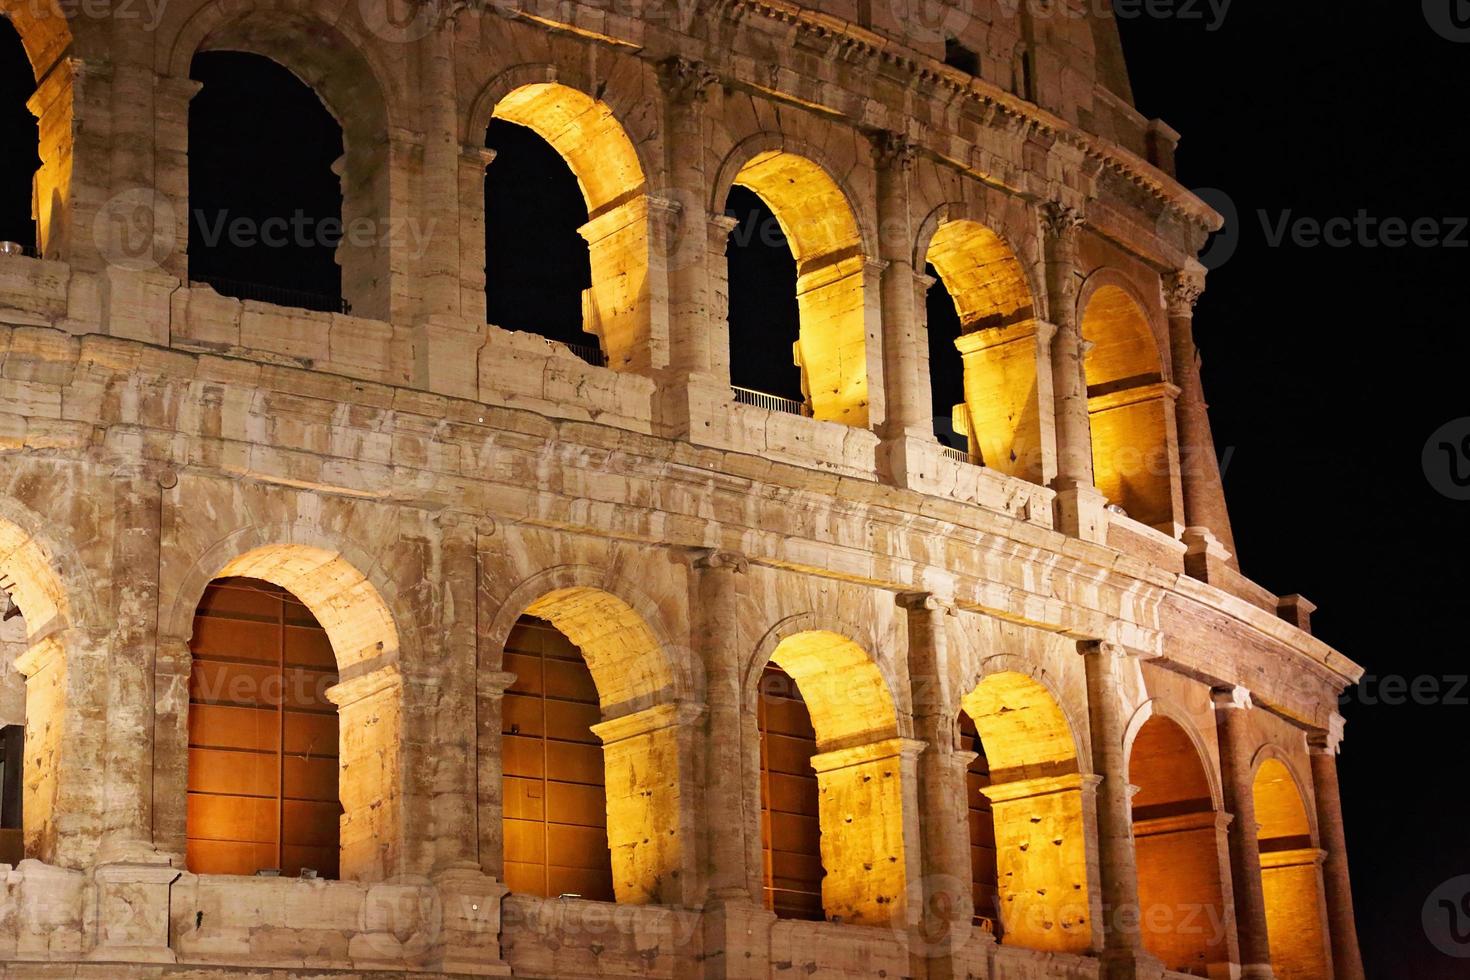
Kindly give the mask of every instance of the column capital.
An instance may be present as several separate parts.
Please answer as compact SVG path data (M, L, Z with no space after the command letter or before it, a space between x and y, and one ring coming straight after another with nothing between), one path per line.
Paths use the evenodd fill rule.
M748 572L748 557L737 552L717 549L694 549L687 554L691 567L701 570L728 569L739 575Z
M1310 753L1334 756L1339 755L1344 734L1345 720L1338 712L1333 712L1328 716L1326 729L1309 730L1307 741Z
M952 616L956 614L956 609L952 599L929 592L915 591L897 594L895 601L902 608L913 611L919 610L936 611Z
M1085 218L1082 209L1056 201L1046 201L1039 206L1039 213L1043 230L1050 239L1065 240L1073 236L1078 228L1084 224Z
M675 55L658 62L657 71L671 102L682 105L691 105L705 101L711 88L720 81L718 74L702 61Z
M1128 655L1128 649L1121 644L1103 640L1088 639L1077 641L1077 651L1081 656L1099 655L1121 659Z
M883 129L873 129L865 133L873 149L875 164L881 169L893 169L901 172L910 169L919 149L918 145L904 133Z
M1205 269L1201 266L1172 271L1165 279L1164 288L1167 310L1170 317L1192 317L1194 308L1205 288Z
M1242 685L1215 687L1211 689L1211 697L1215 710L1228 709L1250 709L1254 707L1250 691Z

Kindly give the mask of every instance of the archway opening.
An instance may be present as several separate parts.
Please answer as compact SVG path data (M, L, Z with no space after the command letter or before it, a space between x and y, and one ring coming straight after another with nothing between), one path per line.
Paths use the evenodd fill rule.
M1035 483L1044 480L1037 366L1039 351L1034 305L1023 268L1004 238L982 224L968 219L941 222L930 241L926 261L950 305L946 310L932 286L928 297L931 383L935 396L936 430L942 416L950 421L974 462Z
M1175 513L1173 467L1171 459L1172 397L1163 381L1161 363L1153 331L1141 308L1128 293L1118 286L1102 286L1089 299L1082 320L1082 336L1091 346L1084 358L1092 442L1094 483L1110 502L1122 508L1134 520L1172 532Z
M1091 947L1092 931L1087 869L1087 817L1074 733L1063 711L1045 686L1025 674L1007 670L986 676L962 701L963 711L973 722L985 750L990 784L983 791L990 803L995 838L998 900L997 931L1005 944L1046 951L1082 952Z
M798 357L799 321L797 298L797 265L784 232L768 206L753 190L733 185L726 202L726 214L737 221L727 240L730 379L738 400L761 407L801 414L811 414Z
M26 679L14 666L28 646L25 618L8 590L11 584L0 574L0 863L15 866L25 858L23 793L24 745L26 718Z
M1228 847L1224 823L1215 809L1212 791L1201 755L1183 727L1171 719L1155 713L1141 726L1133 742L1129 760L1129 782L1139 788L1132 801L1132 823L1135 846L1144 945L1171 970L1196 976L1215 971L1227 972L1230 959L1224 909L1224 867L1228 867Z
M41 164L37 120L27 105L36 88L35 78L19 34L8 16L0 15L0 242L11 242L34 255L37 239L34 215L35 174ZM0 252L0 262L6 256Z
M998 858L995 823L992 805L986 793L992 782L989 762L978 729L967 713L961 711L959 715L960 749L975 754L966 767L966 792L974 923L1001 939Z
M1286 765L1277 758L1266 758L1258 768L1252 791L1258 828L1262 884L1267 914L1267 929L1273 971L1280 980L1307 980L1328 975L1330 959L1326 939L1321 873L1322 852L1316 848L1307 811L1299 785Z
M758 727L764 701L765 724L771 726L762 758L762 818L770 827L785 826L781 837L773 834L765 884L773 907L791 917L821 917L840 922L879 925L902 920L906 878L905 822L904 785L915 781L913 749L899 736L895 706L887 683L868 653L852 639L830 630L809 630L786 637L777 645L757 683L767 682L776 696L764 697L765 688L757 686ZM812 803L809 772L816 773L816 837L807 812ZM820 905L813 907L810 887L820 881Z
M680 902L686 876L681 801L689 762L686 751L688 717L680 711L673 671L664 649L642 617L619 598L597 587L571 586L550 591L528 605L510 633L502 663L516 677L502 702L502 845L508 881L514 863L523 890L530 894L561 895L555 888L576 884L582 897L632 904ZM561 858L545 849L560 838L566 849ZM537 729L533 716L543 710L547 720Z
M773 400L762 406L862 428L869 426L868 351L866 339L865 281L867 265L861 234L849 202L833 178L820 166L791 152L774 150L757 153L736 173L732 184L752 192L770 210L796 264L795 295L798 322L794 352L804 400L798 405ZM778 301L756 302L746 308L732 298L732 308L778 311L786 307L788 294L783 287ZM765 336L747 337L731 322L730 343L732 352L741 345L760 344ZM786 285L783 266L780 275L765 285L773 289ZM785 358L781 349L768 352L772 360ZM756 236L776 243L773 230ZM776 254L779 245L761 246ZM737 250L753 246L734 241ZM775 274L780 264L768 259Z
M635 147L608 105L568 86L547 82L520 86L501 98L494 108L486 145L510 153L509 167L502 172L493 160L487 171L487 290L497 294L510 283L505 269L491 259L491 244L499 251L502 232L517 239L505 247L525 250L526 228L545 227L548 245L544 253L522 255L526 261L544 263L532 276L540 294L527 294L525 302L549 301L545 319L535 314L556 339L588 347L573 327L596 338L601 357L589 350L578 351L586 358L620 369L642 369L661 362L663 354L654 350L649 281L650 214L644 175ZM511 184L506 173L526 175L527 160L541 161L541 186L554 182L556 198L508 205L502 194L525 193L525 185L491 188L490 183ZM505 326L534 326L514 294L487 296L487 310ZM530 131L559 156L562 167L553 167L538 146L498 124L511 124ZM559 176L564 168L573 174L586 216L570 202L568 186ZM525 212L525 204L535 205L527 226L508 227L506 216ZM570 225L586 245L585 290L581 254L568 233ZM572 309L571 290L580 290L576 317ZM551 263L565 259L573 265L559 268Z
M194 608L175 607L173 628L182 633L181 617L188 615L191 650L198 650L191 673L190 698L205 707L241 710L179 710L177 736L160 745L155 800L155 831L213 871L250 874L279 865L225 865L207 856L212 848L193 846L195 840L266 844L270 839L206 832L194 791L244 798L264 798L266 781L278 778L282 805L295 800L312 820L312 838L277 832L283 860L291 847L328 848L325 811L336 814L336 873L344 880L381 880L396 871L402 858L402 689L397 628L385 602L371 582L339 553L305 544L271 544L249 550L213 571L212 583L246 587L226 594L205 584ZM255 603L280 603L275 634L285 647L274 662L249 644L268 634L268 618L258 610L235 614L243 626L212 614L211 601L243 603L253 589ZM332 804L325 801L328 759L335 757L336 789ZM273 777L267 762L272 751L281 757L284 772ZM192 746L217 748L231 754L217 758L202 757ZM187 774L187 787L173 782L175 771ZM182 764L176 771L169 760L174 754ZM265 731L275 718L277 731Z
M607 807L602 744L593 731L601 717L597 689L580 649L548 621L522 615L506 643L502 669L515 673L516 681L506 690L502 710L502 746L504 829L504 882L513 892L552 898L568 894L591 900L612 902L615 898L607 830Z
M757 717L760 740L762 820L763 892L765 906L781 918L824 920L821 885L824 875L821 860L818 781L811 761L816 752L816 738L809 713L795 681L776 664L768 662L761 677Z
M224 50L199 52L191 62L190 77L203 86L189 104L189 158L188 276L226 296L330 313L347 311L340 250L373 246L382 230L372 223L344 227L342 168L345 134L317 94L291 70L260 54Z
M963 411L965 396L964 361L957 345L963 330L954 298L932 264L927 264L925 270L931 281L926 293L926 318L931 396L934 432L941 445L966 461L978 460L978 454L972 457L968 415Z
M231 577L212 581L196 610L190 649L193 660L190 678L186 864L192 873L338 878L340 857L339 718L328 692L339 682L336 659L328 634L306 606L288 591L257 578Z
M529 128L501 119L492 119L486 134L486 145L495 154L485 173L487 321L509 329L522 329L566 345L585 360L600 365L606 361L597 337L584 330L584 294L591 285L589 246L579 231L588 221L587 207L574 174L553 146Z

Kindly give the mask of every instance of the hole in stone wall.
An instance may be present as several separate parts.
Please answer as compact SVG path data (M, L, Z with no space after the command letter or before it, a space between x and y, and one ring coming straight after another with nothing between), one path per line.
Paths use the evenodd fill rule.
M961 322L955 301L933 264L928 264L925 271L933 280L926 293L927 328L934 431L941 444L956 450L968 452L970 441L966 432L955 427L954 419L956 406L962 405L965 399L964 362L955 342L962 332Z
M762 847L764 871L763 895L766 907L783 918L823 921L822 882L824 874L821 861L818 782L810 760L816 752L816 738L809 712L795 681L775 663L767 663L760 681L757 718L760 735L762 826Z
M800 403L805 401L801 370L795 363L793 347L800 335L797 295L797 265L792 249L771 208L753 190L733 185L726 202L726 213L740 222L731 232L727 247L731 384L740 387Z
M337 250L344 240L371 248L381 233L376 222L366 222L344 229L342 185L334 169L344 150L342 130L314 91L288 70L265 56L229 51L197 54L191 65L191 77L203 85L189 107L189 278L207 283L221 294L284 306L332 312L346 311Z
M972 75L978 76L981 70L980 59L977 52L964 44L954 37L946 37L945 44L944 63Z
M526 330L584 351L599 351L599 338L584 331L583 294L592 284L589 245L578 230L588 222L588 209L574 173L556 149L533 130L503 119L493 119L488 127L485 145L496 153L485 174L487 321L507 329Z
M289 592L257 578L219 578L208 587L196 611L190 647L194 659L190 680L187 836L187 866L192 873L249 875L272 868L289 877L313 868L321 878L339 876L339 729L337 708L325 694L338 681L336 656L327 634L309 610Z
M37 122L27 107L27 101L35 89L35 77L18 33L8 18L0 15L0 241L15 242L28 252L33 252L36 244L36 233L32 210L34 174L40 165Z
M597 687L578 647L548 621L522 615L506 642L502 669L516 674L516 682L506 690L502 706L504 881L513 892L550 898L570 893L586 900L615 901L608 837L604 755L601 740L590 730L601 718Z

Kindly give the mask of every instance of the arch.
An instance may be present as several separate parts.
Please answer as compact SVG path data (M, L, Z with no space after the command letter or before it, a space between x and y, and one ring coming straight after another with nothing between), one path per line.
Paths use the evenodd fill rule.
M711 213L723 213L730 186L739 185L755 193L771 210L791 247L797 266L797 297L799 334L794 353L801 370L804 395L814 417L862 428L869 424L869 374L865 299L870 249L849 193L798 141L762 133L740 143L719 167Z
M1080 309L1082 336L1088 346L1084 359L1092 439L1094 483L1112 501L1138 522L1172 530L1182 511L1173 436L1173 387L1166 384L1155 331L1145 310L1149 308L1121 276L1110 270L1100 270L1084 284Z
M991 803L996 852L999 930L1004 944L1040 950L1079 953L1091 948L1093 933L1087 865L1088 806L1084 798L1097 778L1082 775L1077 732L1049 684L1043 683L1044 671L1024 665L1016 658L1003 655L986 660L977 684L962 698L962 709L974 723L989 764L990 785L984 791Z
M1034 295L1025 269L1005 237L979 221L968 218L938 219L929 233L925 260L933 267L955 305L960 322L960 336L952 340L963 361L964 401L952 409L954 429L968 438L971 458L987 467L1040 484L1045 478L1042 450L1038 359L1040 355ZM936 349L937 337L930 344L930 357L953 356Z
M37 253L46 259L60 259L66 255L66 227L71 194L74 115L73 106L73 68L66 58L73 49L74 40L69 20L57 0L0 0L0 16L9 20L19 37L37 83L26 104L38 121L37 153L41 162L33 177L31 198Z
M381 880L395 868L402 852L402 692L400 634L386 598L370 577L379 571L360 548L349 545L330 547L325 536L304 525L260 525L237 530L209 547L183 576L169 604L161 606L161 635L183 638L194 635L194 616L209 584L219 578L240 577L262 580L293 594L320 623L331 645L340 680L325 694L338 708L339 727L340 873L343 879ZM154 792L164 825L186 830L177 810L183 804L184 786L171 784L177 776L155 772L166 784ZM166 746L160 755L186 758L187 727L184 723L169 733L179 744ZM187 721L187 707L180 707L177 714Z
M344 235L337 252L342 278L342 296L355 315L387 320L390 315L395 256L390 246L391 213L390 146L397 134L388 73L370 44L344 18L330 24L286 2L269 2L243 9L223 0L200 7L176 28L170 40L157 45L160 73L185 80L196 53L230 51L262 56L284 67L316 94L342 129L344 149L339 174L342 190L341 220L344 228L371 227L372 234ZM182 240L187 241L186 214L180 216Z
M52 549L45 543L7 518L6 510L19 509L0 499L0 585L12 598L26 620L28 644L33 644L51 634L65 629L71 617L71 598L54 562Z
M816 772L822 907L828 919L872 925L901 921L907 876L904 823L917 818L904 804L907 785L911 797L918 743L901 737L894 697L875 660L850 635L826 629L802 629L813 617L801 616L780 623L761 640L746 682L750 719L760 715L761 684L767 662L774 665L793 681L809 715L815 742L809 765ZM771 799L762 794L763 814L771 811Z
M1232 957L1225 903L1228 857L1225 817L1219 811L1219 788L1197 732L1178 712L1150 701L1134 715L1125 738L1125 760L1130 783L1138 788L1132 799L1132 826L1135 843L1142 935L1146 948L1161 959L1167 968L1182 973L1227 971Z
M1143 702L1135 711L1125 728L1124 741L1125 766L1131 758L1133 746L1143 726L1153 719L1162 718L1172 721L1189 740L1199 760L1208 785L1211 808L1218 811L1224 808L1223 788L1217 768L1209 763L1210 753L1204 738L1188 712L1166 698L1153 697Z
M662 361L666 354L655 352L650 282L651 214L643 164L622 123L605 102L556 80L554 67L522 65L496 76L478 96L470 114L470 124L482 138L492 118L526 127L547 142L562 157L576 179L587 207L588 220L578 231L588 243L592 281L583 308L583 330L598 337L610 367L640 369Z
M549 621L581 649L596 682L605 718L638 711L656 702L698 699L701 695L697 664L676 664L670 654L675 648L662 626L659 608L650 600L636 591L623 588L613 570L571 563L550 568L524 578L501 603L486 631L486 650L500 651L521 615L529 614Z
M680 803L694 791L684 786L692 776L692 728L699 711L679 699L682 688L667 650L641 612L606 588L608 575L586 565L551 568L521 582L501 605L488 631L489 649L505 651L513 630L527 616L546 622L579 650L594 687L601 720L585 728L601 742L607 837L614 895L619 903L678 902L684 894L690 834ZM486 782L496 786L507 777L501 767L499 746L487 744L489 726L482 726L480 744L482 799ZM491 717L500 715L502 699L484 696L496 675L482 670L482 701ZM492 806L486 817L505 842L507 813L502 794L500 808ZM502 671L500 683L508 687L516 680ZM496 848L494 837L482 838L482 847ZM546 807L554 804L548 792Z
M1321 869L1324 853L1317 848L1312 814L1303 785L1285 753L1268 744L1253 760L1253 793L1258 830L1261 882L1266 908L1267 932L1273 971L1281 980L1308 980L1330 975L1330 960Z

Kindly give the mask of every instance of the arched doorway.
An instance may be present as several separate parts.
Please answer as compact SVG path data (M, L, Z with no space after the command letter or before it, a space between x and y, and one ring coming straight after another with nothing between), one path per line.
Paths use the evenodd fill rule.
M18 33L8 17L0 15L0 242L9 241L34 254L36 243L34 212L34 176L40 164L37 122L27 105L36 87L35 77Z
M1324 925L1325 915L1321 873L1322 853L1316 846L1302 791L1289 767L1277 757L1267 757L1258 765L1253 792L1257 820L1262 884L1267 916L1267 929L1273 971L1280 980L1321 980L1329 976L1330 954Z
M278 875L335 878L340 875L339 716L327 693L338 681L335 653L326 631L303 603L288 591L263 580L233 576L212 581L197 607L190 647L193 660L189 688L189 768L186 843L187 868L195 874Z
M1004 944L1046 951L1081 953L1091 947L1093 934L1087 868L1087 815L1075 740L1070 723L1049 690L1038 681L1017 671L999 671L986 676L962 701L964 714L972 720L984 748L990 784L983 791L990 804L995 839L998 901L997 930Z
M1129 760L1129 782L1139 788L1132 800L1132 824L1135 843L1142 932L1144 945L1172 971L1203 976L1209 971L1227 971L1231 959L1224 905L1224 871L1229 862L1224 823L1215 806L1213 791L1197 747L1180 724L1161 714L1154 714L1141 726L1132 744Z
M1001 933L998 857L995 823L992 805L986 793L991 784L990 764L977 728L967 713L961 711L959 717L960 748L975 755L967 765L966 780L967 819L969 832L972 897L975 922L1000 939Z
M776 664L768 663L761 677L757 717L760 740L762 819L763 890L764 906L782 918L824 920L819 809L820 793L812 759L817 753L816 738L809 712L794 680Z

